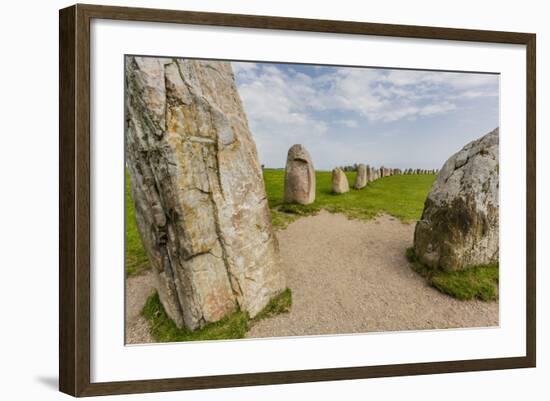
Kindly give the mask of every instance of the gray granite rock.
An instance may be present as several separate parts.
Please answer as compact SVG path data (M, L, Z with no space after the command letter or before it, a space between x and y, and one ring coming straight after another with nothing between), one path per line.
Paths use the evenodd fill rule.
M194 330L210 322L215 322L238 308L254 316L264 308L271 299L286 288L276 237L273 233L264 185L256 149L238 93L230 63L166 58L128 57L126 61L127 106L126 153L138 228L156 278L156 286L163 306L176 324Z
M315 202L316 186L316 182L314 166L311 158L305 147L299 144L295 144L288 150L287 161L285 171L285 178L284 201L287 203L294 203L306 205Z
M345 193L349 191L349 185L347 177L345 173L339 168L335 168L332 172L332 188L334 193L339 194Z
M468 144L461 150L449 158L440 171L426 200L421 220L417 224L415 229L414 244L415 253L422 263L433 268L440 268L448 270L459 270L475 265L496 263L499 259L499 132L498 128L483 137Z

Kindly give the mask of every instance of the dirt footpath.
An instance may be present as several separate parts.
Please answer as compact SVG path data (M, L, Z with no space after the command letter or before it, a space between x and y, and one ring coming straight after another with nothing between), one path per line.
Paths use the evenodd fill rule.
M411 270L405 256L405 250L412 245L414 224L403 224L398 220L386 215L370 221L349 220L343 215L323 212L318 215L299 219L278 233L281 252L289 286L293 294L293 305L290 313L259 322L248 332L248 337L288 336L421 329L492 326L498 325L499 302L459 301L441 293L426 284L425 280Z
M141 274L127 278L125 283L126 287L126 292L125 297L126 301L125 308L125 332L126 344L131 344L150 343L154 341L149 332L149 326L147 320L140 315L146 300L154 292L152 272L150 270Z

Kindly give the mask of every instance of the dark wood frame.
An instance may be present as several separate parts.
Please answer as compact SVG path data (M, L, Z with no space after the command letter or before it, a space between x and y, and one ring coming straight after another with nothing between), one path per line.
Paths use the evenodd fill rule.
M87 5L78 4L61 10L59 16L59 56L60 60L59 79L60 100L59 107L60 136L59 141L60 160L59 169L59 243L60 261L59 270L59 391L75 396L83 396L180 390L366 378L533 367L536 365L536 272L535 258L536 244L536 125L536 34L352 22L166 10ZM526 356L518 357L324 369L148 380L90 383L90 98L90 22L92 18L286 30L449 40L517 44L526 46L527 86L527 183L526 334Z

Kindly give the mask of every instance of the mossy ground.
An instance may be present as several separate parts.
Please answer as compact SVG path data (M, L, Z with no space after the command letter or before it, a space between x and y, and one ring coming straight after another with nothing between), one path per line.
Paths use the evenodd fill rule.
M412 269L425 278L429 284L444 293L461 300L470 300L476 298L485 301L492 301L498 299L499 276L499 268L498 264L473 266L464 270L458 271L448 271L431 269L423 265L417 258L413 248L408 248L406 252L407 258L411 264Z
M432 174L418 175L398 175L381 178L368 184L365 188L358 190L352 188L356 176L355 172L346 172L350 186L350 192L343 194L333 194L332 189L332 173L328 171L316 171L316 198L314 203L309 205L290 205L284 203L284 169L265 169L263 173L269 204L272 214L272 221L275 228L284 228L287 224L304 215L313 215L324 209L333 213L342 213L351 218L371 219L382 213L386 213L395 217L404 222L414 222L420 218L427 195L436 177Z
M172 342L195 341L236 339L244 338L248 330L254 323L266 318L279 314L288 312L292 304L292 297L290 288L286 290L271 300L269 304L254 318L250 319L249 315L245 312L238 310L215 323L211 323L196 331L190 331L186 329L180 329L175 324L168 316L165 311L156 292L148 298L142 311L142 315L146 318L150 325L150 332L154 339L159 342Z

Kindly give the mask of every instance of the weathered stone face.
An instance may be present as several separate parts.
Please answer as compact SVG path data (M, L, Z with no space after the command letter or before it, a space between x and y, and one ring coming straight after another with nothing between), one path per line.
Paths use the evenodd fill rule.
M306 205L315 202L316 180L314 167L310 156L306 149L301 144L295 144L288 151L285 173L285 184L284 201L287 203L294 203Z
M349 185L347 177L345 173L339 168L335 168L332 172L332 188L334 193L340 194L345 193L349 191Z
M367 176L367 169L365 165L363 164L359 164L357 170L354 186L355 189L360 189L364 188L367 184L368 181Z
M272 230L266 195L256 149L236 87L230 63L222 62L159 58L128 57L126 61L127 105L126 153L138 228L155 274L160 299L168 314L178 326L193 329L218 320L239 307L254 316L275 296L286 288L277 243Z
M415 253L422 263L433 268L441 268L449 270L459 270L475 265L496 263L499 259L499 133L498 128L483 137L466 145L463 149L448 159L442 168L426 200L422 217L415 227L414 245Z

